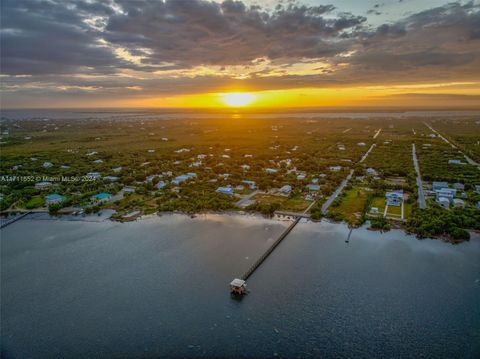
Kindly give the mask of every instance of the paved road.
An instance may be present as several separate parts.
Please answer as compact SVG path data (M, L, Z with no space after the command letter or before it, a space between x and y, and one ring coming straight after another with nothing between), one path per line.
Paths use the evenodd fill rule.
M351 178L355 170L351 169L348 175L342 182L340 185L327 200L323 205L322 208L322 213L325 214L330 206L333 202L338 196Z
M372 144L370 148L368 150L363 156L359 162L360 163L361 163L365 160L376 145L377 144Z
M479 166L480 166L480 164L478 163L468 156L462 151L454 144L451 142L436 130L428 124L424 122L424 123L431 131L435 133L445 142L451 145L451 147L459 150L464 156L466 160L470 165Z
M260 192L257 190L256 190L251 193L247 195L238 201L237 201L235 205L238 207L244 208L242 206L247 203L248 203L248 201L258 193Z
M416 154L416 149L415 144L412 144L412 156L415 170L417 175L416 177L416 181L418 192L418 203L420 208L425 209L426 207L426 203L423 190L423 183L421 177L420 170Z

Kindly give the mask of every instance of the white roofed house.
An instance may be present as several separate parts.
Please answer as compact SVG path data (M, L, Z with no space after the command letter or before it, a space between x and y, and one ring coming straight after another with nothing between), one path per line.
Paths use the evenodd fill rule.
M340 166L330 166L329 169L332 172L338 172L343 168Z
M288 194L292 191L292 187L289 185L285 185L280 188L280 192L285 193L283 194Z
M178 185L188 180L189 178L189 177L185 175L181 175L176 177L172 180L172 183L176 184L177 185Z
M437 201L440 198L446 198L450 201L452 201L454 198L456 193L456 189L450 188L443 188L439 190L434 191L436 192Z
M225 186L227 187L218 187L216 190L217 193L220 193L229 195L233 195L234 193L234 189L231 187Z
M119 180L119 177L115 176L105 176L104 179L111 182L115 182Z
M278 171L277 169L271 168L266 168L265 171L266 172L270 174L277 173Z
M48 168L53 166L54 165L50 162L45 162L41 165L45 168Z
M95 160L92 162L95 164L100 164L104 162L103 160L99 159Z
M435 191L440 190L444 188L448 188L449 187L447 182L432 181L432 187L433 191Z
M392 206L401 206L403 201L403 191L401 190L397 190L399 191L391 191L386 193L386 201L387 205Z
M43 190L49 188L53 185L52 182L44 181L43 181L35 184L35 189L39 190Z
M120 166L118 167L112 168L112 171L116 173L118 173L122 171L122 167Z
M467 163L460 161L462 160L455 159L452 159L448 160L448 162L449 164L462 165Z

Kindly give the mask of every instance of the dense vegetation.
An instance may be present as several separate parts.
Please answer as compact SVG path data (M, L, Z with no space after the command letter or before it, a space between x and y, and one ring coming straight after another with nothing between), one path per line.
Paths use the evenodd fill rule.
M464 229L480 229L480 211L473 208L456 208L449 210L445 209L433 204L426 209L415 209L412 217L406 224L407 229L421 238L440 236L450 237L456 240L466 240L470 238L469 232Z

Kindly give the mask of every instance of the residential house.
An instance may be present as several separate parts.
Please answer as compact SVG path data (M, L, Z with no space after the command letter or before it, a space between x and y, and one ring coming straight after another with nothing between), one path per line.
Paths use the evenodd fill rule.
M366 174L373 176L377 176L378 174L378 173L375 169L371 168L367 168L366 172L368 173Z
M118 173L122 171L122 167L116 167L111 170L115 173Z
M115 182L119 180L119 177L115 176L105 176L104 179L111 182Z
M309 184L306 186L309 191L319 191L320 189L320 185L316 184Z
M443 182L436 181L432 182L432 190L435 191L440 190L444 188L448 188L448 184L447 182Z
M340 166L330 166L329 169L332 172L338 172L343 168Z
M452 159L448 160L449 165L450 164L454 164L458 165L467 164L465 163L460 160L455 159Z
M48 168L53 166L54 165L50 162L45 162L41 165L45 168Z
M234 192L233 188L229 187L218 187L216 190L216 192L229 195L233 195L234 193Z
M290 185L285 185L280 188L280 192L284 193L285 194L289 194L291 192L292 188Z
M456 190L452 188L443 188L441 189L436 191L435 190L437 199L442 198L446 198L450 201L452 201L455 196L456 192Z
M266 168L265 171L266 172L270 174L276 173L279 171L276 169L270 168Z
M35 189L40 190L44 190L52 186L53 185L52 183L47 181L42 181L44 182L39 182L35 184Z
M459 191L464 191L465 187L464 184L460 183L456 182L458 183L455 183L451 186L455 189Z
M386 202L388 206L401 206L403 201L403 192L402 190L398 190L396 191L391 191L386 193Z
M99 159L95 160L92 162L95 164L99 164L103 163L103 160Z
M188 180L189 178L189 177L185 175L181 175L176 177L171 181L176 185L178 185Z

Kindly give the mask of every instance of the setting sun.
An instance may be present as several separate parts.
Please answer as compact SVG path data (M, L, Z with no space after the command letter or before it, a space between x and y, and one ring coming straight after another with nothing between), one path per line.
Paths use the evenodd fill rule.
M256 99L254 95L250 93L237 92L235 93L230 93L222 94L223 102L229 106L236 107L246 106Z

